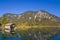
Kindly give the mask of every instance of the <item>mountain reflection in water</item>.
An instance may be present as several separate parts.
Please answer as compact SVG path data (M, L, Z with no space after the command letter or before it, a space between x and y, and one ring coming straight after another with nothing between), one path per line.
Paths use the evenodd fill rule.
M21 38L16 38L18 37L14 38L4 38L4 40L24 40ZM3 40L2 33L0 33L0 40Z

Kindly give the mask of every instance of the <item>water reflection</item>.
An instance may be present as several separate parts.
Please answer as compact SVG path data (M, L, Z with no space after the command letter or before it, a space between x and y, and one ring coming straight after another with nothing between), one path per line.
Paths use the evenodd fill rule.
M0 33L0 34L0 40L23 40L23 38L14 37L10 38L4 36L4 38L2 33Z
M0 40L2 40L2 33L0 31Z
M52 38L49 39L51 40L60 40L60 35L58 35Z
M7 38L4 40L24 40L21 38Z

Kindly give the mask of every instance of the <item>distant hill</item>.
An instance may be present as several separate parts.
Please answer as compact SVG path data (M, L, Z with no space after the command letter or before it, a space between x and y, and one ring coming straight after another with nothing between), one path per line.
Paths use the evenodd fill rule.
M60 26L60 18L54 15L49 13L49 12L42 10L38 10L40 11L28 11L21 14L16 14L8 13L4 14L9 22L12 22L17 24L22 25L22 24L26 26ZM3 15L0 19L0 21L2 17L3 17Z

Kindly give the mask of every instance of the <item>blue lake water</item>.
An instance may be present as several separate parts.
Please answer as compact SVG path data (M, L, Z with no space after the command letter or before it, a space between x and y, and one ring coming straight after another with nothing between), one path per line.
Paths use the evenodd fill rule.
M3 40L24 40L21 38L6 38ZM4 39L2 38L2 34L0 32L0 40Z
M60 35L59 35L57 36L56 36L52 38L48 39L51 40L60 40ZM24 40L21 38L7 38L4 40ZM0 40L2 40L3 39L1 35L0 36Z
M57 36L56 36L52 38L49 39L51 40L60 40L60 35L59 35Z
M24 40L21 38L6 38L6 40Z
M23 38L5 38L5 40L23 40ZM54 37L49 39L50 40L60 40L60 35L58 35ZM0 36L0 40L2 40L3 39L1 33Z
M6 38L3 40L24 40L21 38ZM4 39L0 37L0 40Z
M0 32L0 40L2 40L2 34Z
M17 38L6 38L3 40L23 40L23 38L19 38L15 37ZM0 40L4 39L2 37L2 33L0 33Z

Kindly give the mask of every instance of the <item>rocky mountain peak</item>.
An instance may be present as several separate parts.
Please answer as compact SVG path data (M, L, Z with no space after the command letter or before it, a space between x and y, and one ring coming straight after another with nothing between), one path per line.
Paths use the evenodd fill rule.
M49 13L49 12L42 10L41 10L37 12L35 16L35 17L39 17L40 20L41 18L45 19L43 18L48 19L54 21L55 19L55 21L60 17L58 17L54 15Z

